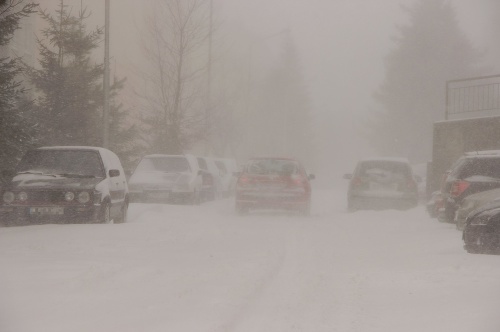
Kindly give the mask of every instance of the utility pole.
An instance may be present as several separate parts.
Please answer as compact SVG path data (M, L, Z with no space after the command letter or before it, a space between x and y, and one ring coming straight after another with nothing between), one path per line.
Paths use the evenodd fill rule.
M103 122L103 147L108 149L109 145L109 119L110 99L109 101L110 93L109 94L110 86L110 75L109 46L110 42L109 39L110 17L110 0L105 0L105 44L104 67L103 87L104 93Z
M211 115L211 92L212 70L212 43L213 21L213 0L210 0L209 17L209 23L208 46L208 53L207 76L207 89L206 112L206 129L207 133L206 144L206 149L205 154L208 155L212 148L212 138Z

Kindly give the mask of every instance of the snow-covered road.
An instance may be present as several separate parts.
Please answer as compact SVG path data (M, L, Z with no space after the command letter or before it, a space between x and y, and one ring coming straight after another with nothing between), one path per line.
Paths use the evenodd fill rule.
M465 331L500 332L500 256L467 254L462 247L461 235L452 225L442 224L428 217L423 206L407 211L361 211L347 214L345 207L345 190L334 190L316 190L313 195L312 217L304 217L268 212L239 216L235 214L232 199L227 199L195 206L131 204L128 223L115 225L52 225L0 228L0 332L47 332L218 331L325 331L354 332Z

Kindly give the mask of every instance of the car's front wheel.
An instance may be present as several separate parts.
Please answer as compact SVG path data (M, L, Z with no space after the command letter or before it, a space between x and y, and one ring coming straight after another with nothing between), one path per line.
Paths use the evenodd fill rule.
M201 200L200 197L200 192L195 189L190 195L188 199L188 203L192 205L199 205Z
M104 203L103 207L102 205L99 221L99 222L103 224L109 224L111 221L110 210L110 206L108 203Z
M246 206L242 204L236 204L236 210L237 214L242 215L248 214L249 210L248 206Z
M128 202L124 202L124 203L121 210L120 216L114 220L114 223L124 223L127 221L128 209Z

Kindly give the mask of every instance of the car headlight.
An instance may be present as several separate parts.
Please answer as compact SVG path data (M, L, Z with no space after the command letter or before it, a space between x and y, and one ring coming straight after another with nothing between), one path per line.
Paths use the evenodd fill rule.
M18 195L18 200L22 201L23 202L27 201L28 197L28 194L25 192L20 192Z
M88 192L84 191L85 192L80 192L78 195L78 202L84 204L90 201L90 194Z
M15 196L13 192L7 191L8 192L4 192L3 197L3 202L7 204L8 204L12 203L15 199Z
M76 195L72 192L66 192L64 196L65 200L69 202L74 200L75 196Z

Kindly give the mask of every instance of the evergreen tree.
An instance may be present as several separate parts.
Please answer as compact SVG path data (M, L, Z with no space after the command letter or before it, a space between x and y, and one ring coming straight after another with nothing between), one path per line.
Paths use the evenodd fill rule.
M39 115L45 134L41 139L42 143L48 145L101 145L102 129L102 85L103 65L93 63L91 59L91 52L97 48L102 38L102 29L98 28L87 33L85 21L89 16L83 8L77 16L73 16L61 0L56 15L52 15L46 11L41 11L41 18L47 23L48 27L42 31L43 38L38 41L40 55L40 69L30 68L30 77L32 82L41 94L37 101Z
M125 170L131 171L137 163L143 153L144 148L138 143L139 133L139 129L136 125L127 123L130 113L127 109L123 109L123 105L116 100L118 94L124 87L125 79L118 80L116 77L110 88L110 103L109 126L109 149L113 151L118 155Z
M0 165L1 169L11 168L16 164L18 159L24 152L28 148L33 144L36 131L35 124L30 121L29 110L30 112L30 103L26 101L23 95L24 89L20 80L20 76L22 71L19 58L0 57ZM19 22L22 18L27 16L36 12L37 4L32 3L22 4L23 1L0 1L0 47L5 47L12 38L14 33L19 27Z
M444 119L445 84L447 80L480 75L485 69L477 66L482 56L471 44L459 27L454 8L446 0L419 0L411 7L405 8L410 17L410 24L399 27L399 36L393 39L397 47L386 57L386 72L385 79L373 97L382 105L382 111L377 114L370 126L370 139L382 153L407 157L416 162L426 161L430 158L432 143L432 127L434 122Z

